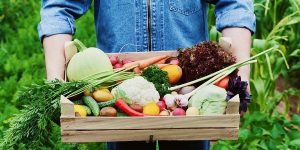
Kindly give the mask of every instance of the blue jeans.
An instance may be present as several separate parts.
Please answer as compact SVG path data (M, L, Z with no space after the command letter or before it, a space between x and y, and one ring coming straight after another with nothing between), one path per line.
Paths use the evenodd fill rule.
M210 142L206 140L207 141L159 141L159 150L171 150L169 149L176 150L209 150L210 144ZM107 150L155 150L156 148L156 142L149 143L143 142L111 142L107 143Z

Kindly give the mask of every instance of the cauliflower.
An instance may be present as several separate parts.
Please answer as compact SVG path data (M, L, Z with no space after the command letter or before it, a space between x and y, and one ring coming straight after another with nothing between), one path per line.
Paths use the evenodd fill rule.
M144 106L150 102L158 102L160 98L160 96L153 83L152 83L148 81L142 77L140 76L138 76L131 79L126 80L122 83L113 89L112 88L112 93L115 97L117 93L117 89L119 89L125 92L127 98L133 103L138 104L142 106Z

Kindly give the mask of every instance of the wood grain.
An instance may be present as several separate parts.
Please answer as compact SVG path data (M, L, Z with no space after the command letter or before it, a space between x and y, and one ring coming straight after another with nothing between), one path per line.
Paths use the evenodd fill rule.
M60 105L61 103L61 117L75 117L74 108L74 104L68 99L64 96L61 96Z
M229 100L226 108L226 114L239 114L239 110L240 102L239 95L234 96L232 99Z
M219 115L217 116L175 116L170 116L140 117L88 117L84 118L78 117L67 117L61 118L61 126L63 130L85 130L108 129L162 129L185 128L190 128L213 127L239 127L239 115Z
M228 140L238 140L238 128L211 128L209 129L174 129L152 130L106 130L98 131L100 130L92 131L64 131L62 134L62 142L73 143L99 142L126 141L149 141L151 135L153 137L153 141L158 140L176 140L180 141L189 140L217 140L221 139Z

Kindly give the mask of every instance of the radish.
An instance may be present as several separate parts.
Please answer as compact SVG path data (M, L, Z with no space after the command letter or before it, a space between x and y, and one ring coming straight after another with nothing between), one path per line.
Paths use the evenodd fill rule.
M122 62L123 65L126 64L134 62L128 59L123 59Z
M113 69L122 68L124 66L122 64L118 63L114 65Z
M186 112L181 108L176 108L172 113L173 116L185 116L186 114Z
M166 106L165 101L159 101L156 103L159 107L161 112L162 111L166 109Z
M109 57L109 58L112 65L116 65L118 62L118 56L116 55L112 56Z
M178 59L173 59L168 63L174 65L179 65L179 63L180 63Z

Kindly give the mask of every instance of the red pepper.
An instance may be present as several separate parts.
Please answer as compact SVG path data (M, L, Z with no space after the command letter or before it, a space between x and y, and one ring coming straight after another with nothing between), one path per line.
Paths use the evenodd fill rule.
M144 114L136 111L131 108L121 97L120 99L116 100L115 105L121 110L125 113L130 116L144 116Z

